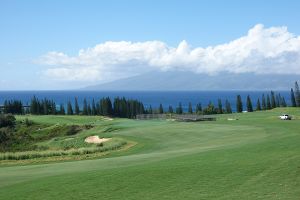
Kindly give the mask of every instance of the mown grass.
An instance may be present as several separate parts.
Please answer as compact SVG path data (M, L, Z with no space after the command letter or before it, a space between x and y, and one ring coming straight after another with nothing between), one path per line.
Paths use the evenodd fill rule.
M0 199L173 199L219 199L223 200L244 199L299 199L300 193L300 108L287 108L263 112L247 113L227 115L219 115L216 122L202 122L190 123L161 121L157 120L147 121L141 121L118 119L111 121L98 121L95 117L89 118L97 128L89 130L91 132L113 128L113 131L101 132L101 137L115 137L138 142L135 146L125 151L119 151L106 156L105 159L98 159L35 165L0 167ZM89 117L82 118L82 123L79 117L66 117L62 120L72 124L73 119L76 124L86 124ZM32 120L56 123L63 119L48 115L49 120L39 118L34 116ZM288 121L282 121L277 118L282 112L294 115L294 120ZM226 119L234 117L238 119L233 122Z

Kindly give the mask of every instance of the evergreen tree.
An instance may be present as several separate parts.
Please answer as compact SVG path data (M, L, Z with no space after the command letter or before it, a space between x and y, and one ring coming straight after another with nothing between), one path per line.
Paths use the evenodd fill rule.
M188 113L191 114L193 113L193 110L191 102L189 102Z
M153 114L153 110L151 105L150 104L148 111L149 114Z
M240 95L237 95L237 100L235 101L237 101L236 105L237 109L237 112L242 112L243 111L243 107L242 100Z
M80 111L78 101L76 96L75 99L75 114L78 115L80 114Z
M137 100L138 106L138 110L137 114L144 114L145 113L145 109L143 103L142 102L138 102Z
M226 99L225 104L226 109L226 113L229 113L227 114L232 113L232 110L230 102Z
M109 97L106 98L106 102L107 112L108 116L113 116L113 109L111 101Z
M201 103L198 103L196 106L196 112L197 114L201 114L202 112L202 107Z
M256 111L261 111L262 110L260 102L260 101L259 97L257 100Z
M275 94L272 90L271 92L271 108L276 108L276 105Z
M17 100L6 100L4 101L3 112L5 114L9 114L7 113L14 114L24 114L24 111L23 106L21 101Z
M115 97L113 104L114 116L119 117L120 117L121 113L121 101L119 97L117 97L116 99Z
M121 106L120 107L121 111L120 112L122 117L126 117L127 115L127 111L128 113L127 108L127 102L124 96L121 101ZM151 114L152 112L152 107L151 109Z
M36 97L34 95L32 99L31 98L30 110L31 114L39 114L38 111L38 101Z
M164 112L162 104L160 104L159 109L159 114L163 114Z
M218 112L217 113L219 114L223 114L222 102L221 99L218 99Z
M296 104L299 108L300 106L300 91L299 86L296 80L295 85L295 98Z
M268 110L272 109L272 108L269 95L267 95L267 102L266 109Z
M82 114L84 115L88 115L88 107L86 98L84 98L83 106L83 110Z
M173 112L173 108L170 104L168 111L168 112L172 114L174 111Z
M91 115L92 113L92 111L90 103L88 103L87 110L87 115Z
M60 104L60 113L61 115L65 115L65 109L63 104Z
M276 97L276 107L280 107L280 103L281 105L280 100L281 102L280 94L277 94Z
M67 115L73 115L73 110L72 105L70 101L68 101L67 106Z
M177 108L176 109L176 114L182 114L183 112L183 110L181 102L180 102Z
M292 107L296 107L297 106L296 103L295 95L293 90L291 87L291 105Z
M97 114L96 107L94 99L92 101L92 108L91 115L96 115Z
M218 109L215 109L214 104L210 101L207 107L203 109L203 113L207 115L213 114L217 114Z
M262 96L262 110L266 110L266 100L264 94Z
M47 115L48 115L48 103L46 99L44 99L41 103L42 107L42 111L43 109L42 114Z
M52 99L51 104L51 114L53 115L57 114L56 108L56 104Z
M283 107L287 107L287 105L284 97L281 97L281 106Z
M250 96L248 94L247 99L247 111L249 112L253 112L253 108Z

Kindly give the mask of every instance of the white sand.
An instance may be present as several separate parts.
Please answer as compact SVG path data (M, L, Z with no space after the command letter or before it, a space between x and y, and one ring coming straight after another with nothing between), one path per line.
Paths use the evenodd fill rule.
M90 136L86 138L85 141L85 142L90 143L99 144L110 140L112 138L99 138L99 136Z

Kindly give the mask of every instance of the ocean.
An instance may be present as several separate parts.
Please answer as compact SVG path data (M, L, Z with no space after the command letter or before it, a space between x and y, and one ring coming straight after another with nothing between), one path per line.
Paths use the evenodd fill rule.
M2 105L5 100L17 99L22 101L26 105L30 104L30 100L34 95L40 99L46 98L54 100L58 105L62 104L66 105L69 100L74 105L74 98L77 97L79 105L81 106L85 97L89 103L94 99L96 101L103 97L110 97L112 100L116 97L124 97L130 99L136 99L142 102L147 109L151 104L152 108L157 108L161 102L165 110L171 105L175 109L181 101L184 110L187 111L189 102L193 104L194 110L197 103L201 103L202 107L206 107L211 100L216 107L219 97L222 101L224 106L226 98L231 104L232 110L236 111L236 97L238 94L242 97L244 109L246 106L246 101L247 95L250 95L254 109L256 106L256 102L259 97L261 102L262 94L270 94L270 91L118 91L50 91L0 91L0 105ZM280 93L285 99L288 105L290 104L290 91L275 91L276 94Z

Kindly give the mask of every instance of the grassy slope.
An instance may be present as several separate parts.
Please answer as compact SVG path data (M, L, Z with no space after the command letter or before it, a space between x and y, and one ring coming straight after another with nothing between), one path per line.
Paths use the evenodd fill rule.
M300 199L300 110L294 109L283 110L278 109L273 111L253 113L247 113L231 116L223 115L215 122L183 123L159 121L149 121L117 120L105 122L120 130L104 133L107 137L116 136L139 142L136 146L125 152L118 152L107 158L101 159L38 165L17 166L0 168L0 199ZM92 122L97 125L104 123L96 117L50 117L33 117L33 120L46 123L72 123L83 124ZM299 117L295 120L289 121L281 121L276 118L282 112L287 112ZM226 121L227 117L239 117L238 121Z

